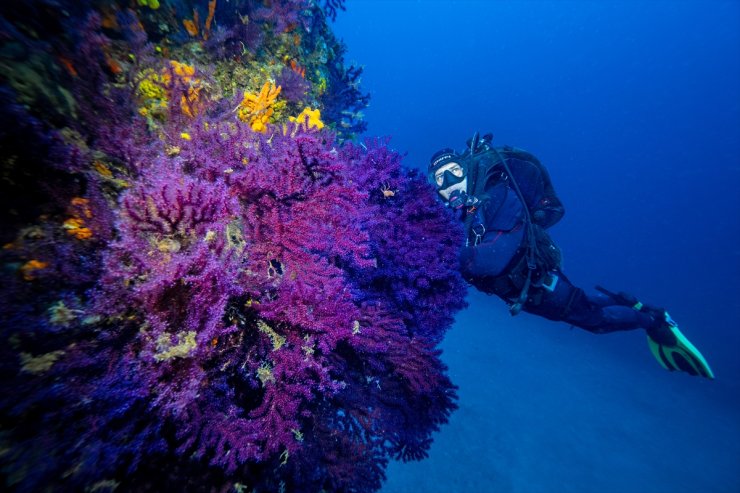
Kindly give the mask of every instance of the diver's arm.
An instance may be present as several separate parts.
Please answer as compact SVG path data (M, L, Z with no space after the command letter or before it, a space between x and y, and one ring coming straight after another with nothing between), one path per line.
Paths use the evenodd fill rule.
M517 195L502 181L492 181L485 191L479 197L480 218L484 223L477 227L481 235L477 244L471 244L463 248L461 252L461 271L465 279L476 278L501 275L522 243L524 233L523 222L523 206Z
M461 273L466 280L476 278L501 275L516 253L522 242L524 234L524 228L520 227L508 232L499 231L488 233L484 236L483 241L475 246L462 247L460 261Z

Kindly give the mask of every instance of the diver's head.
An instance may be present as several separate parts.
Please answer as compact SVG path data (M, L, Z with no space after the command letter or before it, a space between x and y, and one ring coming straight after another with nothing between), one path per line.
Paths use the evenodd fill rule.
M454 191L467 192L467 170L460 157L454 150L447 148L439 151L432 156L429 166L429 175L431 180L441 197L447 202Z

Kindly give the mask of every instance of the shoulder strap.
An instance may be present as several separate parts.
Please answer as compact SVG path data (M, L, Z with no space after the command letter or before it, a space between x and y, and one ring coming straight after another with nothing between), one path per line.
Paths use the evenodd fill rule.
M476 198L480 198L484 190L487 177L488 166L481 170L480 158L485 152L474 154L472 147L466 158L471 161L468 166L468 183L467 190L468 194ZM476 234L476 239L472 243L477 244L483 234L476 232L476 228L483 227L485 233L485 228L482 222L480 205L478 205L474 212L467 208L464 223L464 227L466 242L466 246L469 246L472 232Z
M484 192L489 176L490 170L497 164L496 155L492 149L488 149L481 152L467 156L466 159L470 160L469 169L470 169L468 187L468 193L474 196L478 196Z
M537 268L535 257L536 249L535 238L531 216L525 199L515 177L512 173L506 161L500 153L494 146L493 151L501 162L512 186L522 203L525 216L526 238L526 250L525 254L527 265L527 274L523 288L517 300L513 302L510 308L510 312L513 316L519 313L527 299L529 288L531 284L533 271Z
M494 152L493 147L487 147L485 150L477 152L468 151L465 159L469 160L468 169L469 169L467 190L468 194L483 201L485 194L484 194L487 183L490 177L489 172L498 162L502 158ZM480 204L475 211L467 209L464 221L464 228L467 247L471 244L471 238L473 244L477 244L485 230L484 222L482 217ZM476 239L472 239L474 235Z

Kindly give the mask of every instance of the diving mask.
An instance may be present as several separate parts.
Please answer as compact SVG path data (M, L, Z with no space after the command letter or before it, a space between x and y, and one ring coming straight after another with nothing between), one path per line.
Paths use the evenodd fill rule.
M448 163L435 172L434 179L436 185L438 189L443 190L461 182L465 179L465 174L464 170L460 164L452 162L453 163Z

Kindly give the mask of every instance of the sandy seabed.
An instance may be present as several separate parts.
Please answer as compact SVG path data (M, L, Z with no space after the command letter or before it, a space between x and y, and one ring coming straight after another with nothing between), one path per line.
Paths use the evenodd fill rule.
M502 301L476 293L470 297L470 307L458 316L457 322L443 343L443 358L450 368L450 375L459 388L459 408L436 436L428 460L416 463L391 463L383 493L418 492L623 493L740 492L740 404L723 382L735 376L717 373L719 380L709 381L663 370L651 357L643 333L632 332L597 336L525 314L511 319Z

